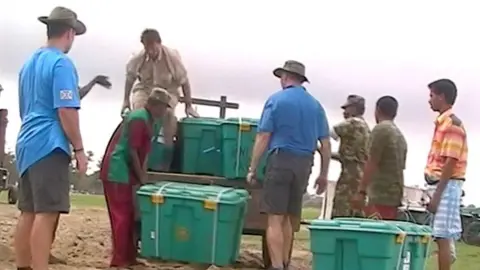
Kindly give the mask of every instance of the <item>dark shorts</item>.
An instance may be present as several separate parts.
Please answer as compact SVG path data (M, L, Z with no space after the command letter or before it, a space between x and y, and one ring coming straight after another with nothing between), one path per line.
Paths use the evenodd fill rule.
M70 158L63 150L57 149L52 152L32 165L22 176L18 183L19 194L18 207L20 211L31 213L69 213L70 209L70 201L69 194L70 190L69 171Z
M297 217L301 216L303 196L306 190L313 163L313 156L302 156L285 151L279 150L275 150L268 156L265 180L262 191L263 196L260 209L263 213L275 215L287 215Z

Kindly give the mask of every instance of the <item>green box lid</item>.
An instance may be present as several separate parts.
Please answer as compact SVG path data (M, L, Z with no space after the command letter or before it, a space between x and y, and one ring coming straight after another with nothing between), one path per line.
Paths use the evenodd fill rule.
M250 197L248 191L241 189L237 189L212 185L201 185L172 182L160 182L155 184L148 184L141 187L137 192L138 195L142 196L155 196L168 198L169 197L173 197L183 199L203 201L210 201L227 204L235 204L246 200Z
M386 223L391 224L399 229L403 231L408 235L417 236L430 236L432 233L432 229L430 226L420 225L411 222L401 221L397 221L377 220L369 219L373 222ZM334 220L351 221L356 221L360 222L365 221L365 219L357 218L338 218Z
M395 234L393 235L403 234L407 234L397 226L393 224L385 222L368 219L360 219L356 218L354 219L344 219L322 220L314 220L309 227L310 230L320 230L343 231L372 232L376 233Z
M238 125L247 125L256 127L258 124L259 120L257 119L241 117L237 117L233 118L226 118L222 124L227 124L233 125L231 124Z
M208 117L200 117L196 118L190 117L187 117L180 119L179 123L182 124L199 124L214 125L218 125L224 122L225 121L224 119Z
M430 236L432 233L432 228L429 226L419 225L414 223L402 221L384 221L392 224L398 226L401 230L405 231L408 235L423 236Z

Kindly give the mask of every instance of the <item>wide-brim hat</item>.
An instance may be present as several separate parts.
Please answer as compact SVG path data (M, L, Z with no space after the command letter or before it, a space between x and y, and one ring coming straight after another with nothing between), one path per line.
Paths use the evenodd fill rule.
M309 82L308 78L306 76L306 70L305 65L300 62L293 60L290 60L286 61L283 67L279 67L273 70L273 75L279 78L280 78L283 73L285 72L299 76L303 81L301 82Z
M58 6L54 8L51 12L49 16L42 16L38 17L39 21L45 24L54 23L64 23L72 27L75 31L77 35L83 35L86 31L86 27L84 23L77 18L77 14L73 11L67 8Z

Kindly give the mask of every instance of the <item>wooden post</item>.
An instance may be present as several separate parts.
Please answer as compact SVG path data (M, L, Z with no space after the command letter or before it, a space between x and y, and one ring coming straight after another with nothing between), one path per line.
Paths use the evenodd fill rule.
M226 117L226 109L239 109L239 105L240 104L236 103L227 102L227 97L225 96L221 96L219 101L204 99L196 98L192 98L192 104L199 105L215 107L219 107L220 109L219 117L223 119ZM179 102L184 102L184 98L180 96Z
M227 99L226 96L221 96L220 103L220 117L221 119L225 119L226 115L226 111L227 107L226 108L227 103Z

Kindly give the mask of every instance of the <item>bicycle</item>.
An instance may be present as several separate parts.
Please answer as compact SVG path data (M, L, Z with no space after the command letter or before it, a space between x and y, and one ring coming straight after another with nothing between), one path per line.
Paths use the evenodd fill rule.
M431 189L425 188L422 192L421 198L419 203L416 204L419 205L414 207L415 203L407 199L409 198L404 198L405 203L398 209L399 211L397 217L398 220L410 222L420 225L424 225L428 226L432 225L434 215L427 210L427 206L431 196L430 195Z

